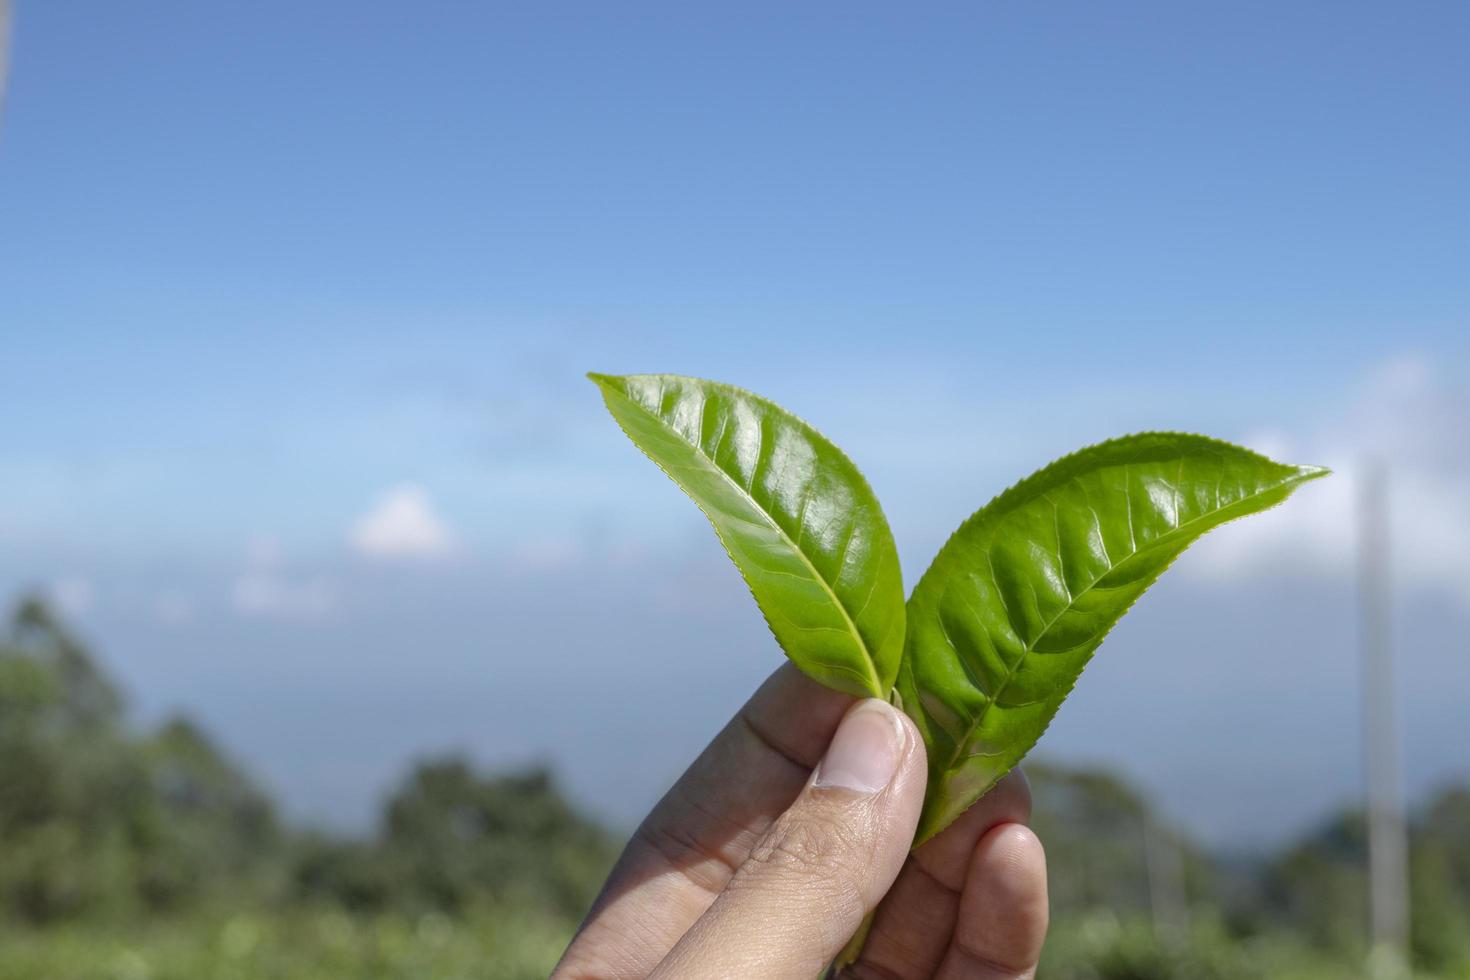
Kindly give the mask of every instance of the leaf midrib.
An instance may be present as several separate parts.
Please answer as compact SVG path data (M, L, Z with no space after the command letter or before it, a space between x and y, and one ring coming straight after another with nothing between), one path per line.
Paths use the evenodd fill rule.
M1137 547L1126 557L1112 565L1083 589L1072 594L1067 604L1049 619L1034 639L1023 647L1022 653L1008 669L993 696L989 697L966 730L964 736L958 740L945 768L945 772L952 771L959 764L962 754L992 707L1004 693L1022 665L1059 620L1075 607L1080 598L1094 590L1099 582L1140 555L1179 535L1210 517L1290 485L1294 482L1306 482L1320 473L1296 474L1271 487L1244 496L1223 507L1218 507L1161 535L1141 548Z
M659 414L652 411L620 390L611 389L619 398L653 420L673 436L681 445L686 446L695 457L705 463L760 514L799 558L814 580L818 582L839 611L848 632L862 653L874 696L882 698L883 692L874 657L858 630L850 614L833 589L798 545L752 494L700 447L692 443ZM723 536L716 525L716 531L724 544Z

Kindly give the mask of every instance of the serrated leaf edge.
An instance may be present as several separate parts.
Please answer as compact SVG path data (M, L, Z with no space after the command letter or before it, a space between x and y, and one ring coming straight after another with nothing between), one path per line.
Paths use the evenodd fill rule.
M862 678L872 697L888 698L891 692L884 690L875 658L848 610L838 597L832 584L827 581L781 526L773 518L770 522L780 536L800 558L840 611L849 632L863 653L869 676ZM718 540L749 591L768 629L780 645L780 640L768 614L757 598L752 584L709 511L663 464L643 447L614 414L614 420L629 439L648 459L696 505L710 523ZM712 380L672 374L649 374L648 377L665 377L696 381L718 387L768 405L791 417L817 435L849 465L862 487L877 504L878 499L864 475L841 448L813 425L777 403L738 386ZM636 402L613 384L624 377L588 372L586 376L597 385L604 396L615 395L665 428L688 446L688 441L664 420ZM699 449L691 445L692 449L758 510L765 514L765 509L721 467ZM889 525L879 506L879 513L885 527ZM894 627L891 623L884 635L886 639ZM906 603L898 607L906 615ZM828 668L839 669L830 664L823 664ZM899 570L901 589L902 577L901 566Z
M1042 482L1041 477L1057 466L1082 455L1105 447L1139 440L1149 437L1185 437L1250 455L1261 461L1293 470L1292 474L1266 490L1240 498L1221 510L1232 508L1269 493L1285 491L1286 495L1261 510L1246 510L1221 522L1216 527L1274 508L1284 502L1296 488L1307 482L1330 475L1331 471L1328 467L1283 464L1245 447L1216 438L1194 433L1165 430L1149 430L1102 441L1076 450L1054 460L1013 484L966 518L946 540L935 556L935 561L955 538L994 508L1003 506L1022 494L1028 493L1033 485ZM1021 663L1032 651L1028 649L1017 659L971 724L967 728L967 736L956 744L956 755L960 752L962 745L978 728L990 706L998 699L1019 669ZM1153 585L1184 553L1188 545L1161 567L1158 573L1124 608L1116 620L1121 620ZM922 828L914 844L915 848L938 834L975 802L971 801L967 806L937 826ZM1081 675L1080 671L1057 703L1062 704L1076 687ZM932 560L930 566L920 578L910 596L910 602L934 567ZM1011 770L1000 773L981 793L981 797ZM1061 612L1050 620L1041 631L1041 636L1061 617ZM1038 736L1036 742L1046 733L1053 719L1049 718ZM952 771L957 760L952 758L945 767L944 772ZM1114 570L1140 552L1136 551L1110 570ZM1178 534L1182 527L1177 527L1168 534ZM1084 595L1091 590L1090 586L1077 595ZM1095 650L1088 658L1087 663L1097 654ZM1075 595L1067 608L1075 604ZM1165 535L1149 544L1165 539Z

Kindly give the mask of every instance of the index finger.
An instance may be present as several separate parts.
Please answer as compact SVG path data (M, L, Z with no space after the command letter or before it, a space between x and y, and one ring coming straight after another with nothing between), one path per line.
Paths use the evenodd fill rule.
M796 799L854 698L820 686L788 663L775 671L716 737L644 820L624 851L582 927L553 975L555 979L645 977L713 902L774 820Z

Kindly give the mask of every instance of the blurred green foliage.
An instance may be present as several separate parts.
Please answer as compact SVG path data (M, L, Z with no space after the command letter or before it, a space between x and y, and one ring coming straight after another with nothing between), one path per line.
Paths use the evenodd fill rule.
M383 830L375 840L351 843L319 836L303 840L291 861L295 897L336 903L351 911L379 913L389 911L462 913L478 905L514 908L573 922L583 914L610 867L616 850L608 834L570 808L543 769L485 779L476 775L462 759L431 760L419 765L387 803Z
M138 910L160 911L179 907L223 888L235 893L255 890L268 869L258 856L275 850L282 836L268 799L218 753L201 731L183 719L168 722L158 732L139 738L124 730L122 699L79 643L39 602L22 602L0 651L0 776L0 909L13 919L38 924L93 915L122 915Z
M377 833L363 840L292 831L276 818L269 798L195 725L182 717L141 735L127 725L122 697L81 644L40 602L20 603L0 646L0 980L306 980L310 978L514 980L546 976L615 857L616 842L606 831L571 807L544 769L486 777L455 757L426 760L409 773L386 804ZM1158 817L1141 795L1114 775L1028 765L1036 801L1035 828L1047 845L1054 921L1040 980L1331 980L1362 975L1366 904L1364 821L1360 813L1342 811L1278 855L1248 862L1215 860ZM1451 787L1422 807L1412 827L1413 955L1420 978L1470 978L1470 790Z
M0 946L0 976L10 980L330 980L545 980L568 939L569 922L565 919L508 907L478 909L453 917L440 913L355 915L338 908L307 906L263 910L255 907L230 913L211 911L159 918L143 923L75 923L9 934Z

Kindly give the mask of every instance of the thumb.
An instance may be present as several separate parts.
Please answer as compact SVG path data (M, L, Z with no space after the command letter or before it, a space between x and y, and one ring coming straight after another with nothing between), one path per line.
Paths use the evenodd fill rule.
M819 976L891 886L911 847L924 794L926 771L924 748L915 726L904 714L881 700L871 699L856 703L844 717L826 753L796 801L769 828L725 888L652 974L651 978L812 977Z

